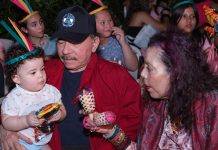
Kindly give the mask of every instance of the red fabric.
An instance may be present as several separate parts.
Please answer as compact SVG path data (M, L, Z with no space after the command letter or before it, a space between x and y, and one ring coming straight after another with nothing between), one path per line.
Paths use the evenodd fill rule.
M203 24L208 22L205 16L203 9L203 5L211 6L210 5L210 0L206 0L206 1L201 2L197 4L196 3L198 13L199 15L199 26L203 25Z
M142 109L140 91L140 87L136 81L132 78L124 68L117 64L108 62L100 58L98 58L96 54L93 54L90 61L83 74L79 88L86 87L93 89L96 106L96 111L98 112L111 111L115 113L117 117L116 123L124 130L126 134L130 136L131 140L136 141L137 133L140 127L142 118ZM53 85L60 89L63 73L63 64L59 61L55 60L46 64L46 68L48 79L48 83ZM96 134L96 133L90 136L90 140L91 150L115 150L111 143L102 138L102 134ZM54 144L61 144L57 141L55 142L51 142L51 146L56 150L58 150ZM53 138L57 136L55 131Z
M196 116L192 126L192 130L191 134L193 147L194 150L217 150L218 148L218 97L218 93L217 91L212 93L205 99L199 100L195 103L195 106L193 110ZM143 127L141 131L140 140L140 142L141 150L156 150L158 149L158 145L162 134L164 125L164 122L167 116L166 113L166 101L157 102L153 101L151 101L146 104L144 111L143 122Z
M64 67L62 63L57 59L54 60L50 61L49 61L45 63L45 68L47 76L47 83L52 85L56 87L56 88L60 90L61 86L61 85L63 74ZM54 130L52 138L49 144L50 145L52 150L61 150L61 145L60 134L58 130L57 125L56 125Z

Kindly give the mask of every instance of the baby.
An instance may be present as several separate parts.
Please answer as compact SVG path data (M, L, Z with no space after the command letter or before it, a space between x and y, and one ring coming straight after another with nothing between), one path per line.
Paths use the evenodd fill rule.
M66 111L64 105L62 104L60 92L54 87L50 85L46 84L46 74L44 69L43 50L39 48L29 51L22 47L16 46L7 52L5 58L5 68L6 78L9 85L15 86L8 94L3 101L1 110L2 124L7 130L14 131L19 131L19 132L32 140L33 144L29 144L22 140L19 141L23 145L28 149L35 150L49 150L51 149L47 143L49 142L52 136L52 130L42 134L40 139L36 140L36 135L35 135L37 127L40 127L42 124L50 126L52 122L59 122L63 120L66 115ZM51 116L47 119L37 117L36 112L46 105L56 103L60 104L60 108Z

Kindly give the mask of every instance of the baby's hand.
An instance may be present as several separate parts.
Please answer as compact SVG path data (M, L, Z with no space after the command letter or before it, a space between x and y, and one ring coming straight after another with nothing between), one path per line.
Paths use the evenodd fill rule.
M35 112L31 112L30 114L26 116L26 120L28 125L31 127L35 127L39 125L43 122L43 119L39 119L35 114Z
M59 109L54 115L53 114L49 120L49 122L53 122L57 121L61 119L61 110Z
M112 34L112 36L113 34L120 43L125 42L125 37L124 32L121 28L117 27L113 27L112 30L113 31Z

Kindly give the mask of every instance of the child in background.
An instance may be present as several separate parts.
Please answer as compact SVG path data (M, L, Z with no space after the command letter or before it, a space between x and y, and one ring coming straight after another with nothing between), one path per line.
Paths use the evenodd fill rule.
M47 60L51 57L55 57L57 52L56 43L56 39L52 39L46 34L44 34L45 27L44 24L43 20L39 12L40 11L33 11L28 1L26 1L22 3L17 0L13 0L12 2L24 11L22 11L19 12L19 22L18 20L19 25L24 33L25 33L30 41L34 47L39 47L43 49L44 51L45 56L45 60ZM23 6L26 5L26 7ZM22 1L24 0L20 0Z
M128 43L125 39L124 31L120 28L119 27L115 27L110 13L108 9L107 11L107 6L103 5L99 0L98 2L97 9L93 10L94 4L95 6L96 1L94 1L93 6L87 6L91 8L86 8L88 9L92 9L92 11L90 11L90 14L95 15L96 21L96 31L100 39L100 45L98 48L97 53L106 60L118 62L120 64L121 64L131 71L135 71L138 67L138 62L137 58L135 54L130 47Z
M216 74L218 75L218 64L217 62L218 60L215 48L213 41L213 39L210 39L208 35L203 29L198 26L199 19L199 15L197 10L195 2L191 0L187 1L185 1L175 0L173 4L172 14L170 23L169 30L180 30L192 36L195 41L194 42L198 43L199 47L201 47L201 48L205 54L205 57L210 65L211 70Z
M61 100L61 95L58 90L54 87L50 85L46 84L46 76L44 68L43 54L43 50L37 48L29 52L21 46L14 47L6 53L6 57L5 70L7 80L9 84L16 84L16 87L7 95L3 101L1 111L2 123L4 127L8 130L14 131L18 131L32 140L33 144L29 144L24 141L20 140L20 143L28 149L34 150L37 149L49 150L50 148L47 143L49 142L52 136L52 133L47 134L38 142L35 141L34 132L34 127L35 127L41 124L46 120L42 119L38 119L34 112L51 103L60 103L61 105L60 109L49 119L49 123L50 122L62 121L66 115L66 111L64 106Z

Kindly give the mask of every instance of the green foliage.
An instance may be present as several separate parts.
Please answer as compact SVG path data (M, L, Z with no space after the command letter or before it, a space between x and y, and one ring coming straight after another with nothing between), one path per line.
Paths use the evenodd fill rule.
M59 11L63 9L71 6L76 5L84 6L85 1L83 0L29 0L30 5L32 6L33 10L37 10L41 12L40 13L44 21L45 25L45 33L51 36L55 29L55 19ZM17 7L9 1L11 0L3 0L1 3L1 0L0 1L0 19L1 19L5 20L9 25L8 17L9 17L13 20L18 21L17 17L18 19L19 12L16 12L14 8ZM108 2L107 0L107 5L115 12L117 16L121 16L120 11L121 4L120 0L109 0ZM0 38L11 38L2 26L0 26ZM115 20L118 21L119 19Z

